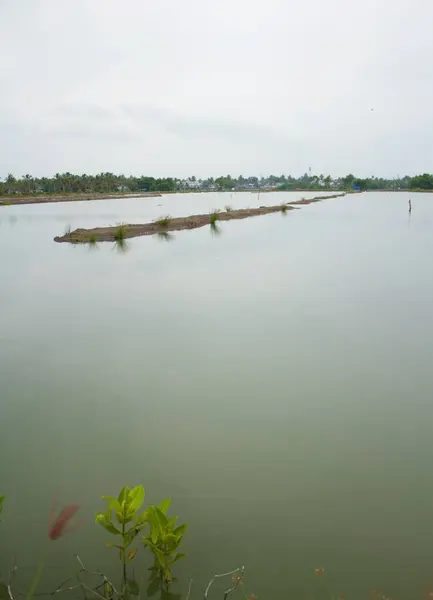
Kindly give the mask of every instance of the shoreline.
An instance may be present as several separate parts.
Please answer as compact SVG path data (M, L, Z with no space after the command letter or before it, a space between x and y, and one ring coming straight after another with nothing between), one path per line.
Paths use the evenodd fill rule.
M208 225L215 227L219 221L235 220L279 212L284 213L290 210L295 210L300 205L305 205L333 198L345 197L345 193L327 196L323 196L270 206L262 206L258 208L248 208L174 218L164 217L152 222L141 224L119 224L115 226L101 227L90 229L81 228L54 238L55 242L60 243L83 244L88 243L93 244L99 242L113 242L129 238L160 234L165 235L171 232L198 228Z
M21 205L52 203L80 201L92 201L128 198L134 198L161 197L163 193L157 192L139 192L135 193L131 192L126 193L122 192L116 193L115 192L107 194L101 193L79 193L60 195L62 194L45 195L13 196L0 196L0 206Z

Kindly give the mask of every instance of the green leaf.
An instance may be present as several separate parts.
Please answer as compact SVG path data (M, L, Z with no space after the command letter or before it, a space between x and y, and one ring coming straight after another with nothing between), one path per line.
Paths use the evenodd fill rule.
M171 498L167 498L161 502L158 508L165 516L171 504Z
M134 513L142 506L144 499L145 493L143 485L138 485L131 489L129 494L128 501L129 511Z
M122 524L126 524L132 521L133 517L133 514L129 514L126 510L123 510L123 512L118 512L116 513L116 517L119 523Z
M187 555L183 553L178 553L171 562L171 564L173 564L179 560L185 557Z
M147 596L150 597L156 594L160 589L160 579L157 575L156 577L152 578L148 586L147 591Z
M113 534L117 535L121 535L121 531L114 526L109 520L107 520L106 516L104 513L100 513L96 515L95 522L103 527L108 531Z
M174 528L173 534L181 538L184 536L187 528L187 524L183 524L181 525L175 529Z
M127 579L127 589L131 595L135 596L139 596L140 592L139 587L136 581L129 579Z
M168 517L168 526L171 530L173 529L175 524L178 519L178 517L176 516L171 516L173 517Z
M135 523L138 524L143 524L147 522L149 514L147 509L145 509L141 514L136 516L135 519Z
M117 511L120 511L121 509L120 503L114 497L108 496L102 496L102 499L106 500L109 504L109 509L110 511L113 509Z
M164 553L155 547L151 549L152 550L156 558L159 565L163 568L165 568L165 566L166 562Z
M151 530L150 537L153 544L156 544L157 540L158 542L159 533L157 528L156 527L152 527Z
M139 528L133 527L131 527L125 534L123 537L124 544L125 548L129 546L140 531Z
M129 494L130 490L126 485L125 487L123 487L119 494L118 498L118 502L122 505L126 502Z
M181 538L176 537L174 534L169 534L165 536L164 537L164 543L167 549L171 552L175 550L180 544Z
M157 507L154 507L154 514L161 528L164 529L166 528L168 524L168 520L164 513Z

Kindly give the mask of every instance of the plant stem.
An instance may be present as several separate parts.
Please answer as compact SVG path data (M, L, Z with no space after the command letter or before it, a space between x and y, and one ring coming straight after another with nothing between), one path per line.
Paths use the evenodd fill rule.
M125 536L125 525L126 524L122 523L122 551L123 571L123 587L125 591L126 589L127 578L126 567L126 552L124 534Z

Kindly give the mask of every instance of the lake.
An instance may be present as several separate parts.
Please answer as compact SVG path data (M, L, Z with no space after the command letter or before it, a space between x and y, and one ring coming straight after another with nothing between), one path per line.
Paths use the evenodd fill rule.
M129 240L124 251L109 242L92 248L52 242L67 227L90 227L207 212L228 204L236 208L278 203L316 195L288 193L272 194L198 194L0 208L0 382L0 492L7 495L0 527L0 567L4 575L16 556L18 567L16 587L25 591L42 559L45 566L38 591L49 591L78 570L74 556L77 551L89 569L104 569L115 579L119 571L117 555L103 544L111 536L93 523L95 513L105 507L101 495L116 495L123 485L144 484L147 502L155 503L170 495L173 513L189 524L185 550L188 557L176 565L177 590L185 595L190 577L194 579L191 598L201 598L211 576L245 565L245 591L264 599L346 597L352 600L367 598L372 587L395 599L424 598L433 588L433 317L433 194L412 194L413 213L408 216L408 193L369 193L328 200L293 211L222 223L219 236L207 228L177 233L169 243L154 236ZM55 541L47 540L48 516L55 497L63 504L79 502L85 523L80 529ZM136 574L150 566L141 551L134 562ZM231 578L214 588L208 599L221 597ZM324 576L315 576L314 569L324 567Z

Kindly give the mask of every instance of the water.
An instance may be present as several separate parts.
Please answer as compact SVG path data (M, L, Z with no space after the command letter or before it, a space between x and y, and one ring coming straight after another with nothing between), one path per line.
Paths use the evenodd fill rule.
M117 557L104 544L110 537L92 523L103 494L115 494L123 484L144 483L149 503L173 497L173 511L189 524L185 561L177 566L179 592L186 591L190 576L194 578L192 598L200 598L212 574L246 565L245 591L265 598L328 598L343 592L349 599L367 598L371 587L400 600L421 597L433 587L433 451L432 424L433 284L433 194L414 194L412 216L407 215L408 193L371 193L330 200L291 212L222 223L220 236L212 236L208 228L177 233L170 244L153 237L130 240L124 253L111 244L100 244L96 250L52 242L67 227L87 227L207 212L214 208L256 206L300 198L298 194L210 194L0 208L0 279L0 492L8 495L0 528L0 563L3 574L16 556L19 568L16 586L26 588L42 557L45 567L39 590L51 590L77 570L73 554L77 551L90 569L103 568L115 578L118 573ZM47 541L48 515L53 497L64 503L79 502L86 522L81 529L54 542ZM136 574L149 566L140 553L135 564ZM210 597L221 598L220 585ZM312 571L325 567L322 578Z

